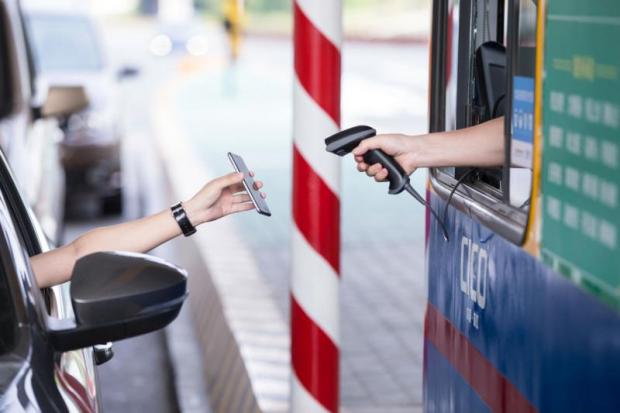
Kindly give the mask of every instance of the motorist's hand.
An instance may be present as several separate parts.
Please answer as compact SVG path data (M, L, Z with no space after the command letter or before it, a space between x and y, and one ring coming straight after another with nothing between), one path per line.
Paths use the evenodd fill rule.
M230 173L209 182L193 197L188 201L183 203L185 209L188 215L190 222L195 226L218 219L227 215L239 212L251 210L254 206L242 183L243 179L243 173ZM255 189L259 190L264 184L260 181L255 181ZM261 192L261 195L264 199L267 195ZM250 172L250 176L254 176L254 172Z
M372 149L380 149L387 154L393 156L408 175L414 172L416 168L415 158L417 137L409 136L401 134L384 134L363 140L353 151L354 157L357 164L357 169L361 172L365 172L368 176L373 177L378 183L386 180L388 176L388 171L380 163L369 165L364 161L363 156L366 152Z

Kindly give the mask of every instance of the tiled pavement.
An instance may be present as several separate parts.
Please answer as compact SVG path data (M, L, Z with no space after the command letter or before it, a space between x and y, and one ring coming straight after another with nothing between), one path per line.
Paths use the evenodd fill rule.
M355 411L372 406L378 408L415 406L421 404L422 333L425 296L423 277L414 275L423 271L422 257L414 253L422 247L412 242L401 244L377 244L374 248L369 244L345 246L343 252L341 296L342 373L341 382L341 399L344 406ZM283 314L288 314L289 300L287 280L290 256L287 248L255 248L255 252L262 275L268 280Z

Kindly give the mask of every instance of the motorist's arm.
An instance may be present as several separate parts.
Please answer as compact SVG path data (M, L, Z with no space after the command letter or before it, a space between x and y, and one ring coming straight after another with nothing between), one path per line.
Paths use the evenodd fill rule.
M116 225L94 229L82 235L72 242L59 248L31 257L31 263L38 286L42 288L62 283L70 279L75 263L82 256L101 251L117 251L146 252L177 236L182 233L169 208L156 214L137 220ZM243 173L231 173L207 183L194 197L182 204L191 223L196 227L206 222L215 220L227 215L253 209L254 207L242 184ZM256 180L256 188L261 189L262 183Z
M385 181L389 172L379 164L369 165L365 163L362 156L367 150L380 148L388 154L393 156L409 175L417 168L422 167L462 166L477 166L481 167L500 166L504 163L504 137L503 133L504 117L500 117L472 127L452 131L413 136L398 134L385 134L364 140L353 152L359 171L364 172L378 181Z

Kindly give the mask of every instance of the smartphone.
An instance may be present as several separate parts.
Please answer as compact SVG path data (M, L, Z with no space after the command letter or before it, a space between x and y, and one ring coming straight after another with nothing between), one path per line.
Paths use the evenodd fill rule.
M243 184L257 212L263 215L271 216L270 210L265 200L261 195L259 191L254 188L254 179L250 176L249 171L242 157L233 153L229 152L228 157L236 172L242 172L244 175Z

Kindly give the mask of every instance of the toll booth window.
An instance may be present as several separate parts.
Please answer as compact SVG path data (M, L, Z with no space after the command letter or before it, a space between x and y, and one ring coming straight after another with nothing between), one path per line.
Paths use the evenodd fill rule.
M486 51L488 45L496 45L499 54L503 53L505 33L505 0L448 0L444 20L438 29L443 32L443 45L436 45L442 55L443 82L445 86L445 99L441 116L443 121L440 129L448 131L474 125L485 119L490 119L493 109L482 108L479 86L476 82L482 78L475 73L480 69L477 58L483 48ZM486 89L489 93L502 95L505 88L504 73L505 62L501 60L504 56L490 55L484 52L484 57L498 57L501 61L493 60L488 66L488 79L492 86ZM480 112L489 112L485 116Z
M439 130L452 130L470 127L497 117L503 116L506 98L505 5L505 0L452 0L447 2L445 33L446 42L444 55L445 97L445 106L443 112L443 127ZM474 180L482 185L496 197L502 198L502 168L480 169L474 174L466 168L443 168L443 172L458 180L466 174L471 184Z
M504 122L505 161L503 167L489 168L476 167L468 168L435 168L431 174L436 190L445 201L451 191L455 193L453 204L468 212L486 210L477 217L483 223L517 244L521 243L525 232L531 190L533 145L536 24L537 7L534 0L447 0L443 2L434 2L433 19L433 34L432 67L437 67L431 77L431 108L430 131L434 132L467 128L498 118ZM462 193L454 189L461 185ZM470 208L474 203L481 208Z

